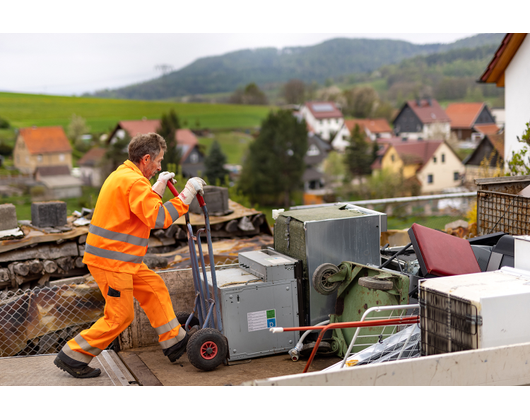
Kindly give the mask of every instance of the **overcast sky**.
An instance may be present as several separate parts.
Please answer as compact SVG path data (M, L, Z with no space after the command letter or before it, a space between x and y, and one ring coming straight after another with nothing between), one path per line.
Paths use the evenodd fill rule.
M261 10L256 9L252 2L202 0L199 7L184 6L174 0L169 8L167 1L132 2L91 0L89 8L72 11L71 1L49 0L45 2L20 2L3 9L11 19L4 19L0 31L0 91L74 95L106 88L115 88L159 77L161 73L156 66L169 65L175 71L202 57L218 55L246 48L304 46L314 45L336 37L359 38L398 39L420 44L433 43L449 43L478 33L503 31L491 29L487 26L473 27L468 23L459 25L454 13L437 13L435 18L417 20L414 14L407 14L405 18L391 8L397 3L378 0L378 8L350 9L352 2L347 3L331 0L322 3L270 0L266 3L259 2ZM447 25L444 20L452 16L454 25ZM326 7L326 14L319 11L320 7ZM462 32L447 31L449 27ZM370 19L360 19L363 14ZM423 7L425 2L416 2ZM304 13L299 9L305 5Z

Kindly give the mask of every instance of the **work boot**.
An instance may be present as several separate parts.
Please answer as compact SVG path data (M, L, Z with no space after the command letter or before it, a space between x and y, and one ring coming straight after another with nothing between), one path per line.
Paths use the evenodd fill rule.
M99 376L101 373L100 369L94 368L89 367L88 364L81 367L73 367L67 364L57 356L54 361L54 363L57 367L71 375L76 378L90 378Z
M187 332L185 336L181 341L180 341L168 349L167 350L167 356L169 359L171 363L173 363L179 359L185 351L190 336Z

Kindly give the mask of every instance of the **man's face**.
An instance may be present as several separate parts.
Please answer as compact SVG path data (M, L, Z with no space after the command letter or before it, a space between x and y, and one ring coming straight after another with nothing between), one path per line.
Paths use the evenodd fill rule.
M147 155L142 159L140 167L142 173L147 179L151 179L155 174L161 170L161 163L164 157L164 152L162 149L155 159L151 159L150 155Z

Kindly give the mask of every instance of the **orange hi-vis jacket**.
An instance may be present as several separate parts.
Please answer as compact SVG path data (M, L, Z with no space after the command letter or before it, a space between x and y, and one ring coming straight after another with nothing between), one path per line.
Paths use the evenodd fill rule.
M160 196L153 191L149 181L135 164L128 160L121 165L107 178L102 187L95 207L86 242L83 262L88 265L95 266L105 270L133 274L137 274L147 249L151 228L167 228L182 215L188 211L189 207L176 197L163 204Z

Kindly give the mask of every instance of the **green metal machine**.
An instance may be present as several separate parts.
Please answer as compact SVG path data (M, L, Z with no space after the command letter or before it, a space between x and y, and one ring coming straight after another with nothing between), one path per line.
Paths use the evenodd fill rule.
M323 292L326 288L328 291L337 290L335 313L330 315L330 323L360 321L365 311L369 308L379 306L406 305L409 301L409 277L405 274L385 269L344 261L338 267L331 264L323 264L317 268L313 276L313 284L320 285L319 287ZM332 350L337 352L338 357L343 357L355 333L355 329L334 329L332 337ZM384 327L363 328L363 333L356 341L357 349L360 350L374 344L373 337L383 334ZM377 315L383 318L390 315L390 311L382 311Z

